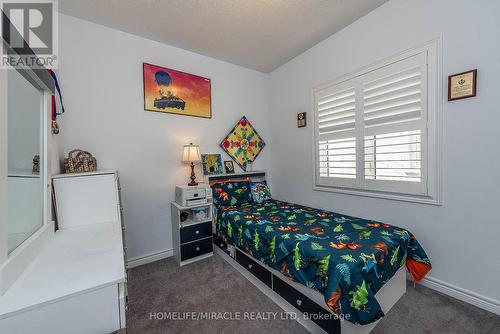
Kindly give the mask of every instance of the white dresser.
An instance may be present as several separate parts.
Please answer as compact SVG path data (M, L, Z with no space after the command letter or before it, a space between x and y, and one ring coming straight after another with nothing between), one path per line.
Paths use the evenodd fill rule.
M61 175L53 177L56 198L59 229L53 237L17 280L0 299L0 333L19 334L41 333L62 334L99 334L110 333L125 327L126 297L126 279L125 252L120 200L118 175L116 171L101 171L93 173Z

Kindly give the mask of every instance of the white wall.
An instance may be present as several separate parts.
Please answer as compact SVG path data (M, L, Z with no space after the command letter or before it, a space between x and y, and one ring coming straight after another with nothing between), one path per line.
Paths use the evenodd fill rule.
M202 153L221 153L225 161L228 157L217 145L242 116L246 115L266 141L271 136L268 121L268 76L264 74L118 31L64 15L60 15L60 63L60 78L66 110L63 128L66 152L74 148L86 149L96 155L99 169L117 168L120 174L129 259L172 249L170 203L174 198L174 185L188 182L189 168L180 164L182 146L191 142L199 144ZM212 82L212 101L213 119L205 119L143 111L142 62L155 64L211 78ZM255 170L267 168L271 150L266 146L254 165ZM199 168L197 174L201 178Z
M272 133L273 157L272 161L273 193L283 199L329 209L344 213L383 221L410 229L424 246L432 262L431 281L454 289L452 293L459 297L460 290L470 295L479 295L485 307L500 309L500 286L497 281L500 276L500 226L498 211L500 192L498 134L500 126L499 99L500 47L498 42L500 2L488 0L479 1L453 0L426 0L414 1L392 0L271 73L271 128L282 129ZM443 73L443 86L447 87L447 75L478 68L478 97L452 102L446 102L446 93L442 91L443 111L443 207L313 191L312 126L300 129L296 128L296 113L306 111L311 120L310 88L431 39L442 35Z

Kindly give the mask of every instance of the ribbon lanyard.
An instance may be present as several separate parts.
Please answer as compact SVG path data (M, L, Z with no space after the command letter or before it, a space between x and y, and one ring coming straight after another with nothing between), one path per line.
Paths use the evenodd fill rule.
M53 79L55 84L55 87L59 96L59 98L61 106L61 112L57 113L56 105L55 100L55 95L56 94L52 95L52 120L55 121L57 116L65 112L65 111L62 99L62 95L56 74L51 70L47 70Z

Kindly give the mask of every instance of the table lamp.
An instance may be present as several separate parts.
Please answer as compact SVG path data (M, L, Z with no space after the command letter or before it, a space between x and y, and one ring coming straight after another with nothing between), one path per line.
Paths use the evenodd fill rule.
M201 159L200 153L198 145L193 145L193 143L188 144L190 145L185 145L183 151L182 162L186 163L190 163L191 169L191 177L190 175L191 182L187 184L189 185L187 186L197 186L198 184L199 183L195 182L196 178L194 170L194 164L195 162L199 162Z

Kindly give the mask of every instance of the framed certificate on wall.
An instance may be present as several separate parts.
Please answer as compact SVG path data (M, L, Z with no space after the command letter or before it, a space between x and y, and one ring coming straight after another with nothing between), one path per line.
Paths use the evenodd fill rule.
M472 97L476 96L477 69L452 75L448 76L448 101L450 101Z

